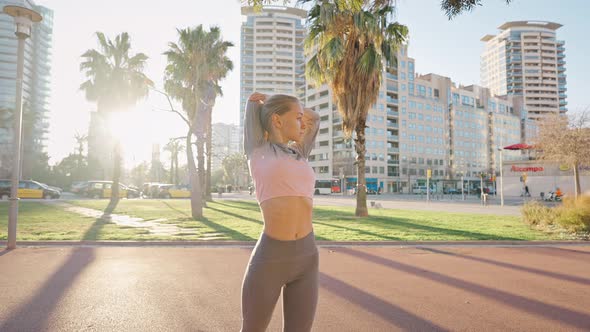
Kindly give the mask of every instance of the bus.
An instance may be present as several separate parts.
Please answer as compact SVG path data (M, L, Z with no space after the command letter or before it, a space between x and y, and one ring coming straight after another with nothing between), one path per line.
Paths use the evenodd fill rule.
M321 194L341 193L340 184L340 180L336 179L326 179L324 180L316 180L315 185L315 190L314 192L316 195Z

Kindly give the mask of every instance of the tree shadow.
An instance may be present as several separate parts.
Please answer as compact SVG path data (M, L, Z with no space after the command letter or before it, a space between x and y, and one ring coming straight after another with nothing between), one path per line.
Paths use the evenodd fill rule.
M215 201L216 204L227 206L232 208L236 208L248 210L256 212L261 212L259 205L257 203L253 203L244 201L230 201L234 204L229 204L227 200L223 200L225 201Z
M16 249L8 249L6 248L0 252L0 257L5 255L15 250ZM6 242L2 241L4 242L0 242L1 243L3 244L1 245L6 245Z
M457 253L450 252L439 249L422 247L421 250L428 251L434 253L456 257L462 259L469 260L482 263L501 267L520 271L530 273L536 275L541 275L559 280L568 281L585 285L590 285L590 279L568 275L564 274L527 267L503 262L494 261L489 259L465 255Z
M192 216L191 215L186 213L186 212L174 207L167 202L165 201L161 201L162 203L172 210L176 211L177 212L182 215L183 215L188 218L192 218Z
M338 296L345 301L353 303L359 307L376 315L386 321L402 330L409 331L447 331L446 329L399 307L383 300L363 290L328 275L320 272L319 281L321 287Z
M228 235L232 240L244 240L251 241L255 240L255 239L243 233L239 232L235 230L221 225L212 221L205 217L196 220L201 222L205 225L213 229L217 232L223 233Z
M87 268L95 259L95 248L81 247L73 249L70 256L39 289L28 301L13 311L7 319L0 323L0 331L39 331L47 329L46 323L64 295L79 276L83 270Z
M325 223L317 221L314 221L313 224L323 225L323 226L343 229L361 234L373 236L377 238L388 240L396 241L400 241L402 239L398 237L388 236L384 235L370 232L359 229L351 228L349 227L339 226L332 224ZM316 234L316 239L329 241L329 239L325 238L326 237L318 236Z
M503 305L527 312L531 314L543 317L566 324L572 327L584 330L588 328L588 323L590 320L590 315L536 300L513 294L449 276L433 271L428 270L388 259L364 252L345 247L341 247L338 252L366 261L386 267L393 270L413 275L417 277L475 294L503 304Z
M465 230L460 230L444 228L419 224L408 219L392 217L375 216L371 216L370 219L359 219L347 214L337 214L332 210L319 208L314 210L314 220L322 219L324 218L332 220L342 218L343 220L356 221L362 222L363 225L369 225L376 226L389 231L393 228L398 228L402 230L411 230L413 229L447 236L451 236L463 238L467 240L471 239L478 240L499 240L522 241L522 239L513 237L490 234L474 232Z
M218 209L212 207L208 207L208 209L222 213L230 216L244 220L245 220L256 223L256 224L263 225L263 222L257 219L245 217L241 215L226 211Z

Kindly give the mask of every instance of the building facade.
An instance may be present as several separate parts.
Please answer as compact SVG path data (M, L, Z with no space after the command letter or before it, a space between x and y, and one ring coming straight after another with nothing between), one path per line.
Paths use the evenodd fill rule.
M478 189L484 177L484 186L491 187L493 180L499 173L503 162L515 162L524 158L521 152L500 149L505 146L529 141L536 132L536 120L548 104L541 104L551 98L555 113L560 111L559 93L565 92L565 78L563 72L563 42L550 39L547 31L558 27L552 25L536 32L518 32L526 57L522 56L521 79L531 79L516 89L511 75L520 69L505 62L514 56L512 42L503 41L502 47L496 45L494 50L503 49L504 55L485 56L486 61L481 73L499 71L502 63L505 78L486 78L487 87L476 85L464 86L453 82L451 78L433 74L421 75L417 73L415 60L408 56L407 47L400 48L396 66L384 68L378 99L368 112L365 133L366 142L365 175L368 190L398 193L411 193L426 184L428 176L435 191L442 192L462 188ZM241 120L247 98L253 90L268 93L288 93L297 95L305 106L314 109L320 116L319 132L309 160L319 180L340 180L342 186L350 190L356 187L357 173L354 137L346 138L342 130L342 120L327 84L318 87L304 81L303 72L304 61L296 56L303 53L304 29L298 25L306 13L300 11L291 19L296 30L290 33L293 59L279 85L273 75L282 71L277 69L288 64L275 61L281 58L272 42L276 43L285 34L276 32L280 25L273 8L256 15L248 7L241 12L248 17L242 28L242 53ZM532 55L532 35L537 37L539 77L532 79L530 75ZM515 38L517 23L503 25L508 36ZM553 57L547 54L548 43L555 47ZM553 74L548 73L549 59L553 61ZM554 97L541 97L539 91L546 91ZM243 122L238 136L242 139ZM498 66L492 71L492 63ZM505 71L509 65L512 72ZM276 84L270 84L272 78Z
M563 114L567 112L565 62L565 42L557 39L556 31L562 26L558 23L538 21L515 21L505 23L499 27L500 33L496 35L486 35L481 39L485 44L485 48L481 56L481 84L491 90L492 94L521 96L529 119L539 120L550 114Z
M212 148L213 154L211 160L211 166L212 172L221 168L223 159L232 154L240 152L240 145L239 126L234 124L214 123L212 126Z
M31 163L46 147L46 136L49 126L47 120L49 109L48 105L50 93L50 72L53 19L53 13L51 9L37 5L31 0L0 0L0 8L9 5L16 5L32 9L40 13L43 18L41 22L33 24L31 35L25 42L24 73L23 80L23 139L22 178L29 178L33 176ZM16 81L18 41L14 33L15 29L14 19L0 11L0 178L9 177L12 172L13 128L12 114L15 108L16 100Z
M303 53L303 45L305 33L304 20L307 14L305 10L294 8L278 6L266 6L260 11L255 11L253 7L242 7L241 11L245 19L241 28L241 51L240 64L241 68L240 89L240 143L243 138L243 121L245 108L248 97L254 92L273 94L279 93L293 95L302 95L305 79L304 75L305 63ZM239 144L241 150L243 144Z
M522 142L522 122L518 107L514 107L514 99L508 96L493 96L490 90L477 85L463 86L453 83L450 78L434 74L422 75L416 74L415 60L407 55L407 47L399 51L397 67L386 68L382 75L382 82L378 100L368 112L366 134L365 174L369 190L388 192L411 193L418 187L425 185L428 173L436 191L442 192L451 188L460 188L461 180L466 186L479 187L480 175L489 180L500 170L500 152L507 161L521 158L520 152L500 151L499 147ZM309 159L318 179L344 179L348 189L356 187L357 173L353 140L344 138L341 127L342 121L327 86L315 87L306 85L304 103L319 113L321 122L316 144Z

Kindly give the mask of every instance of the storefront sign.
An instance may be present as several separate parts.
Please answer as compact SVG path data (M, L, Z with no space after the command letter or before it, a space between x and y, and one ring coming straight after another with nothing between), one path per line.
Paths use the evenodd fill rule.
M511 169L509 169L513 172L534 172L532 173L538 172L542 172L544 171L544 167L540 166L525 166L523 167L515 165L512 165Z

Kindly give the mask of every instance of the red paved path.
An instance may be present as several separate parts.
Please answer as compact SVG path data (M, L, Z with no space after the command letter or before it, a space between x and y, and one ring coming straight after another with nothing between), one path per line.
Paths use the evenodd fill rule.
M423 247L354 247L320 248L321 272L320 299L314 331L394 331L398 330L543 331L590 331L590 245L554 247L451 247L439 246ZM251 248L206 247L48 247L44 248L22 248L12 251L0 251L0 331L238 331L240 324L240 287L242 276ZM268 330L279 331L281 326L280 303Z

